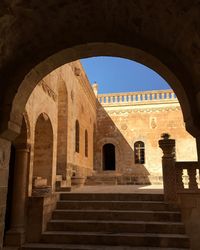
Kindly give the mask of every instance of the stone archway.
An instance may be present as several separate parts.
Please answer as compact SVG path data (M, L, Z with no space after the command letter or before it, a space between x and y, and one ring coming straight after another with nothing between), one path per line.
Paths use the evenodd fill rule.
M104 138L97 142L95 148L96 153L94 156L94 169L98 172L100 172L104 170L104 153L103 151L104 145L109 144L113 145L115 150L115 170L116 172L121 169L120 168L122 161L122 151L120 148L120 143L114 138L106 137L108 138Z
M37 184L34 184L35 183L37 183L37 180L44 180L43 186L47 185L50 186L52 185L52 169L53 147L53 131L52 127L51 122L47 114L43 113L39 115L39 116L36 123L35 132L34 153L33 168L33 185L37 188Z
M20 0L1 4L1 24L0 76L1 80L0 91L0 132L1 136L0 143L0 176L6 177L9 155L10 142L20 133L20 127L22 123L22 115L26 103L33 89L40 80L54 69L65 63L84 57L103 55L118 56L134 60L152 68L167 80L175 92L180 102L188 131L196 137L200 137L200 122L199 118L200 110L200 67L199 60L200 56L199 39L199 4L197 0L185 1L134 1L130 0L122 1L111 0L67 1L41 1L37 2Z
M115 171L116 167L115 164L116 166L115 147L113 144L109 143L103 145L102 154L103 154L102 157L103 161L102 163L104 172L105 171L110 171L108 170Z

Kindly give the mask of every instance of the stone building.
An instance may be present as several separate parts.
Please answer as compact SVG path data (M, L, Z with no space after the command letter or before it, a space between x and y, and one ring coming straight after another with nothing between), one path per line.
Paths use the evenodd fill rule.
M106 174L111 183L126 184L145 184L149 183L153 184L162 182L162 152L158 145L158 141L163 132L168 133L176 140L176 157L177 161L197 161L196 150L196 143L194 138L186 131L180 106L176 96L170 89L164 91L156 91L125 93L99 94L97 97L99 101L97 104L97 126L95 152L95 163L94 167L96 172L88 183L106 181ZM107 153L109 159L113 155L113 163L108 159L107 163L106 155ZM108 154L106 151L106 144L108 148ZM98 85L94 85L95 90ZM112 154L112 144L114 153Z
M186 225L186 229L191 239L191 249L200 249L199 237L200 227L200 202L199 189L196 182L196 174L199 169L200 143L200 66L199 62L200 54L200 38L199 20L200 6L198 0L184 1L148 1L144 0L138 1L131 0L123 1L92 0L84 1L36 1L14 0L12 1L2 1L0 5L0 31L1 35L0 48L0 162L0 247L1 249L4 232L6 201L8 187L9 163L12 159L10 158L11 142L15 141L17 137L22 132L18 140L25 141L27 134L23 133L26 123L23 118L23 113L27 102L33 90L42 79L55 69L67 63L86 57L107 55L122 57L139 62L153 69L168 82L179 100L182 111L186 129L196 139L198 162L177 162L169 164L172 157L169 148L173 148L173 140L162 143L164 154L163 162L168 162L164 183L166 188L164 192L165 201L170 201L170 196L176 195L175 203L181 208L183 219ZM26 186L27 167L26 163L30 149L28 144L19 143L23 147L17 149L20 156L17 161L21 159L20 169L16 169L14 178L11 182L15 190L15 204L19 204L15 214L15 223L19 226L16 230L19 234L23 232L24 221L28 218L24 211L27 195L24 191ZM189 172L189 190L182 185L182 170ZM178 176L176 186L174 178L175 174Z
M91 175L93 168L93 132L96 121L96 99L91 87L79 61L77 61L63 66L54 71L43 79L34 90L27 103L25 109L24 118L28 127L28 141L31 146L30 156L29 185L30 195L33 188L38 188L45 185L51 186L55 191L56 180L62 177L60 180L64 186L71 186L71 178L73 174L77 176L84 176Z
M27 101L23 115L23 122L20 134L12 143L11 158L10 164L9 179L9 185L6 216L12 219L7 219L5 229L5 244L19 245L23 240L23 234L14 230L18 225L18 214L25 204L24 199L27 191L29 197L41 197L53 194L57 191L68 191L72 187L83 185L124 184L162 184L162 153L159 147L158 142L162 133L169 133L176 141L176 149L175 153L177 161L194 161L198 158L195 153L196 145L194 138L185 130L181 108L176 96L172 90L102 94L98 94L98 84L91 86L79 60L74 61L55 70L41 80L35 88ZM27 229L26 238L30 241L34 241L36 236ZM23 183L24 189L19 192L14 189L17 184ZM21 199L21 204L13 207L14 202ZM21 172L23 166L25 170L21 176L17 175L16 171ZM38 209L38 205L33 204L33 209ZM28 222L33 223L29 217Z
M28 182L24 181L24 197L27 190L29 197L41 196L60 191L70 190L70 186L113 184L162 184L162 152L158 145L158 141L162 133L166 132L176 139L176 159L180 161L193 161L197 159L195 152L196 146L194 138L186 131L180 106L176 96L172 90L122 93L98 94L98 83L91 86L80 61L74 61L55 70L41 80L35 88L27 101L23 115L23 123L21 133L12 144L11 157L15 161L10 161L9 186L7 208L7 217L12 219L8 220L5 228L6 236L5 241L7 245L11 240L13 244L19 244L23 237L11 229L18 223L12 217L17 217L17 213L23 204L17 208L12 205L14 200L19 199L19 193L13 191L12 178L16 179L16 171L26 164L24 175L28 175ZM16 180L21 183L23 175Z
M172 90L157 91L102 94L98 94L98 85L94 84L92 88L79 60L62 66L43 78L35 88L26 105L24 115L24 120L27 131L25 138L30 146L30 159L28 170L29 176L28 191L29 195L37 195L37 192L42 192L41 188L49 187L50 191L60 187L69 187L80 179L83 183L87 178L86 185L105 184L155 184L162 183L162 152L158 145L158 141L162 133L166 132L176 139L176 159L180 161L193 161L197 159L195 152L196 146L194 138L186 132L179 102ZM14 147L27 142L17 139L13 143Z

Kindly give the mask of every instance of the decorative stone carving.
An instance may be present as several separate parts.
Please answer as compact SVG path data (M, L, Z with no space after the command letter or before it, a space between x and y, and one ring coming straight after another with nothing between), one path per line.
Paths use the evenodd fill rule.
M153 118L150 118L150 126L153 130L154 129L157 127L157 119L155 117L151 117Z
M75 76L80 76L81 74L81 69L76 67L74 67L74 72Z
M57 100L57 96L53 90L42 80L39 84L42 88L45 93L48 94L49 97L53 99L53 101L56 101Z
M128 130L126 129L128 128L126 124L122 124L121 128L124 130Z

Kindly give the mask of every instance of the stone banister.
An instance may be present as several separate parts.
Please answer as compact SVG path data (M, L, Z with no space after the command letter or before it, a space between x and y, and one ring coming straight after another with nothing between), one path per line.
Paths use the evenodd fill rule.
M102 94L98 94L97 98L100 103L104 106L111 106L117 104L122 104L126 105L136 103L164 102L178 102L178 100L175 94L172 90L152 90L154 91L134 92L118 93Z
M198 162L189 161L187 162L176 162L175 165L176 171L177 187L177 191L182 193L193 192L200 192L200 190L198 186L199 180L198 181L199 175L199 166ZM188 185L186 185L186 182L188 182ZM186 173L183 172L185 171Z
M159 140L159 146L163 151L162 163L163 177L164 196L166 201L173 203L177 201L177 197L179 193L200 193L200 180L199 178L200 174L200 170L199 163L195 161L175 162L175 139L169 139L170 135L166 133L164 133L161 140Z

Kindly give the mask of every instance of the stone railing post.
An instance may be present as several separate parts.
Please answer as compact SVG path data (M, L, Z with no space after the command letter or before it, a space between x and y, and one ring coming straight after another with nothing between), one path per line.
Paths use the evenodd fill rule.
M14 189L12 201L11 222L11 226L10 230L6 233L6 245L20 246L20 245L24 243L25 239L25 223L26 211L27 189L27 178L28 168L30 153L30 145L25 143L23 144L19 144L15 145L16 152L15 155L15 161L14 178L13 191Z
M159 147L162 149L163 153L162 162L163 178L164 196L165 200L171 202L175 202L177 199L176 175L175 162L175 156L174 152L175 146L175 140L173 139L169 139L169 135L167 134L163 134L162 138L164 139L159 140Z

